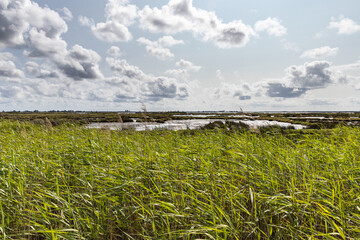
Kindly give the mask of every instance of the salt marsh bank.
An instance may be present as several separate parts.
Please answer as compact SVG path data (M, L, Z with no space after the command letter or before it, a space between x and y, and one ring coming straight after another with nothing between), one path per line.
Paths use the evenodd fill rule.
M200 129L208 124L220 121L220 122L224 123L226 122L243 123L247 125L252 129L256 129L260 127L274 126L285 127L283 128L305 129L306 126L299 124L295 124L284 122L264 120L244 120L226 119L228 120L220 119L189 119L187 120L170 120L163 123L151 122L136 122L138 121L122 123L118 122L102 123L92 123L87 125L86 127L89 128L107 129L114 130L121 130L132 129L136 131L153 130L157 129L172 130Z

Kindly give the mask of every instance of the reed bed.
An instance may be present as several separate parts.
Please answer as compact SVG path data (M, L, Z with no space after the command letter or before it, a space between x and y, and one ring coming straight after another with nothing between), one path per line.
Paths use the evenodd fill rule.
M359 128L341 127L331 130L318 130L309 134L292 131L287 134L242 132L220 130L131 132L87 129L77 126L61 126L52 128L26 123L3 121L0 125L0 239L7 239L310 239L360 239L360 132Z

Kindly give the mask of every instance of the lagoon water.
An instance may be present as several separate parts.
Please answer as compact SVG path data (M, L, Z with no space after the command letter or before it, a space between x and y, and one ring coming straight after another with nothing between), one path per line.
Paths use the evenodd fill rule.
M149 122L131 122L121 123L117 122L107 123L92 123L86 126L88 128L95 128L99 129L103 128L113 130L118 130L133 129L136 131L153 130L157 129L172 130L198 129L212 122L219 121L226 122L222 119L191 119L189 120L170 120L163 123ZM292 126L296 129L303 129L307 127L299 124L294 124L283 122L264 120L241 120L229 119L226 121L237 122L241 122L247 124L251 128L255 129L259 127L266 126L272 126L276 125L282 127L287 127Z

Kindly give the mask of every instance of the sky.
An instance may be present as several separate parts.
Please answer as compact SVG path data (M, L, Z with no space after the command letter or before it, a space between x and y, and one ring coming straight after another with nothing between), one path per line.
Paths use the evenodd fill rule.
M139 111L144 104L149 111L250 111L360 111L360 4L359 0L319 0L315 1L263 0L246 1L240 0L52 0L0 0L0 111L52 110L101 111Z

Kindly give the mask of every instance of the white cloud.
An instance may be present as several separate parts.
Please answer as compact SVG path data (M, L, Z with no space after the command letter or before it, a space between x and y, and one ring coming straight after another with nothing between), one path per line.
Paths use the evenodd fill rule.
M30 46L30 52L26 50L25 54L30 57L51 57L63 52L66 51L67 43L59 37L53 38L49 38L44 31L40 31L36 28L33 28L29 31L28 35Z
M28 97L29 96L23 88L16 86L0 86L0 93L1 99L24 99Z
M340 65L334 67L336 70L344 72L354 70L360 70L360 60L356 61L358 62L348 64Z
M15 63L11 60L13 60L16 58L10 53L6 53L0 52L0 77L13 78L20 78L24 77L24 73L16 67Z
M189 75L189 74L187 69L170 69L166 71L165 70L165 74L177 77L181 79L186 79Z
M335 83L335 79L333 78L333 74L330 68L330 63L326 61L316 61L312 62L303 64L305 65L295 66L291 66L285 70L286 74L287 86L291 87L311 89L312 88L322 88L331 83Z
M18 0L12 3L8 2L2 3L3 8L0 12L0 18L2 27L0 29L0 47L16 47L20 45L24 45L26 40L28 48L23 53L30 58L41 58L50 60L66 77L77 80L89 78L90 79L101 78L103 77L99 69L98 62L101 60L99 55L93 51L82 47L78 45L73 46L69 51L67 48L67 43L62 39L61 35L67 31L67 25L57 12L47 7L41 7L36 3L29 0ZM46 75L45 70L39 71L34 76ZM56 76L50 72L50 76ZM69 14L69 11L62 9ZM10 62L8 66L13 66ZM35 73L35 70L30 72Z
M352 76L348 78L350 79L349 81L351 86L355 88L353 89L360 90L360 77L356 76L357 77Z
M46 7L42 8L38 4L28 0L19 0L15 3L11 3L8 1L2 2L2 8L0 12L0 21L1 25L0 32L0 48L5 47L20 46L25 44L24 33L28 31L31 27L36 28L39 32L43 32L47 38L56 39L63 33L67 31L67 26L64 20L60 17L58 13Z
M0 52L0 60L10 60L14 61L16 58L12 53L8 52Z
M160 38L159 38L157 42L162 46L169 47L176 46L174 45L184 44L184 41L183 40L179 40L175 39L171 36L164 36Z
M189 61L187 61L183 59L182 59L175 63L175 65L179 68L177 69L170 69L165 72L165 74L174 76L184 80L188 80L186 79L190 76L189 72L198 72L203 67L199 66L198 66Z
M131 79L135 79L139 80L143 78L144 78L145 75L142 70L135 66L128 64L126 60L125 59L111 58L106 58L106 60L110 67L112 71L116 73L120 76L124 76Z
M170 49L165 47L170 47L179 44L183 44L183 40L177 40L170 36L165 36L161 38L160 38L156 41L152 41L143 37L142 37L137 40L140 44L144 44L147 52L151 55L161 60L168 60L174 57L174 55L170 50Z
M129 41L133 38L131 34L126 26L115 21L106 21L108 22L103 23L105 22L98 23L95 25L91 26L91 29L93 33L98 39L109 42Z
M108 55L113 57L117 57L121 56L122 53L121 52L120 48L116 46L111 46L107 51L107 53Z
M65 19L67 21L71 21L73 18L72 12L67 8L65 7L60 10L63 15L63 19Z
M340 72L336 72L329 62L325 61L313 61L315 62L306 63L302 65L298 66L291 66L285 69L286 74L284 78L279 80L270 80L263 83L263 87L267 89L267 94L269 97L292 98L299 97L303 95L307 92L313 89L319 89L324 88L332 84L343 83L347 81L345 75Z
M252 28L244 24L240 20L227 23L223 23L214 13L193 7L192 0L170 0L168 4L163 6L160 8L150 8L149 6L145 6L139 13L140 19L140 26L143 28L156 33L176 33L186 31L193 32L194 36L199 36L204 41L212 42L219 47L223 48L240 47L244 46L249 40L251 36L255 34Z
M351 19L340 16L338 19L334 18L332 18L331 22L330 22L328 27L331 29L336 29L338 30L338 34L343 34L350 35L360 31L360 25Z
M149 54L154 56L161 60L168 60L174 57L174 54L170 51L171 50L166 48L154 46L147 45L149 46L146 46L146 49Z
M51 67L47 67L47 69L45 69L42 65L41 67L38 63L31 61L30 61L26 63L25 68L26 73L27 73L37 78L45 79L52 78L59 78L59 73L56 72L49 69Z
M108 20L112 20L118 22L127 26L131 25L137 17L137 7L136 5L128 4L129 0L108 0L108 2L106 6L106 15L108 19Z
M93 19L89 19L88 17L80 15L78 18L78 20L80 24L80 25L90 27L93 25L95 25L95 24Z
M252 86L247 83L233 84L222 82L218 88L212 89L213 95L214 98L219 99L225 100L228 99L234 99L234 98L242 101L245 100L249 100L253 98L251 97L258 95L256 87Z
M287 33L287 29L283 26L281 24L280 20L276 18L270 18L270 17L266 19L261 21L256 22L255 27L255 31L257 32L266 31L269 35L273 36L278 37L285 35Z
M25 74L17 68L14 62L16 58L10 53L0 53L0 76L3 81L10 80L12 85L0 85L0 98L2 102L10 100L20 102L36 102L56 98L86 101L116 102L160 101L166 99L184 99L188 97L188 87L173 78L145 74L142 70L135 66L128 64L126 60L111 58L106 59L111 68L118 75L105 79L99 68L100 56L95 51L76 45L70 47L62 38L62 34L67 31L67 25L58 13L46 7L43 8L28 0L20 0L16 4L11 6L6 2L0 0L0 6L7 9L0 9L0 24L4 26L0 31L0 47L10 47L25 46L24 54L32 60L27 61L24 67ZM132 23L134 8L127 4L127 1L113 1L109 0L107 10L107 20L104 24L115 24L120 22L125 27ZM165 36L158 39L157 44L163 48L185 43L181 40L177 40L170 36ZM79 23L96 28L95 32L99 30L92 20L85 17L79 17ZM110 57L117 57L121 55L120 49L113 45L107 52ZM105 29L99 37L111 39ZM63 9L64 17L69 19L70 13ZM120 5L126 8L111 8ZM11 24L16 25L16 29L11 29ZM90 81L90 79L97 79L97 81ZM24 14L18 16L19 12ZM34 16L29 20L30 16Z
M176 61L176 66L184 68L188 70L194 71L198 71L203 67L199 66L198 66L189 61L187 61L183 59L182 59L177 62Z
M140 25L142 28L150 30L152 32L161 33L159 32L170 33L175 33L183 31L190 30L192 26L191 22L184 18L183 16L174 14L172 7L168 5L164 5L161 9L156 8L150 8L149 6L145 6L139 13L140 19Z
M324 46L324 47L317 48L304 51L300 57L303 58L311 58L316 59L329 57L336 56L338 52L339 48L332 48L328 46Z
M343 72L339 71L327 61L313 61L315 62L306 63L296 66L297 65L291 66L285 69L285 77L278 79L271 79L257 82L253 84L244 83L236 84L229 84L221 81L220 88L214 89L214 94L215 98L237 98L240 100L249 100L255 97L260 98L268 97L278 99L282 99L299 98L312 90L325 88L335 84L349 84L355 88L355 79L345 75ZM349 83L348 79L352 80Z
M216 75L219 80L222 81L224 80L224 78L222 74L222 72L219 68L217 71L216 69Z
M66 76L75 80L90 79L99 79L104 78L99 68L98 62L102 59L94 50L86 49L79 45L74 45L70 50L66 52L66 55L54 58L55 63L57 66Z
M342 74L343 78L346 78L346 82L351 86L355 88L356 90L360 90L360 76L359 78L360 70L360 60L356 61L357 62L342 65L334 66L333 69L341 76Z
M107 58L106 60L112 70L120 77L124 77L121 81L125 82L128 84L133 85L140 96L138 96L142 99L152 101L159 101L163 99L175 99L173 98L182 99L188 97L188 91L187 86L182 84L178 83L175 79L166 77L159 76L154 76L149 74L145 74L141 69L136 66L129 64L125 59Z
M132 39L132 35L129 30L128 26L132 25L134 21L137 17L137 9L136 5L128 4L128 0L108 0L105 11L106 11L106 21L95 24L93 21L86 17L82 16L79 17L79 23L85 26L90 26L93 33L97 38L104 41L111 42L129 41Z
M27 56L35 58L48 58L55 64L58 69L68 77L75 80L90 79L95 79L103 77L98 64L101 59L99 55L94 51L89 49L82 48L84 47L77 45L73 46L69 51L67 48L67 43L59 37L55 39L47 38L44 32L40 32L33 28L29 33L29 38L31 45L31 51L26 53Z

